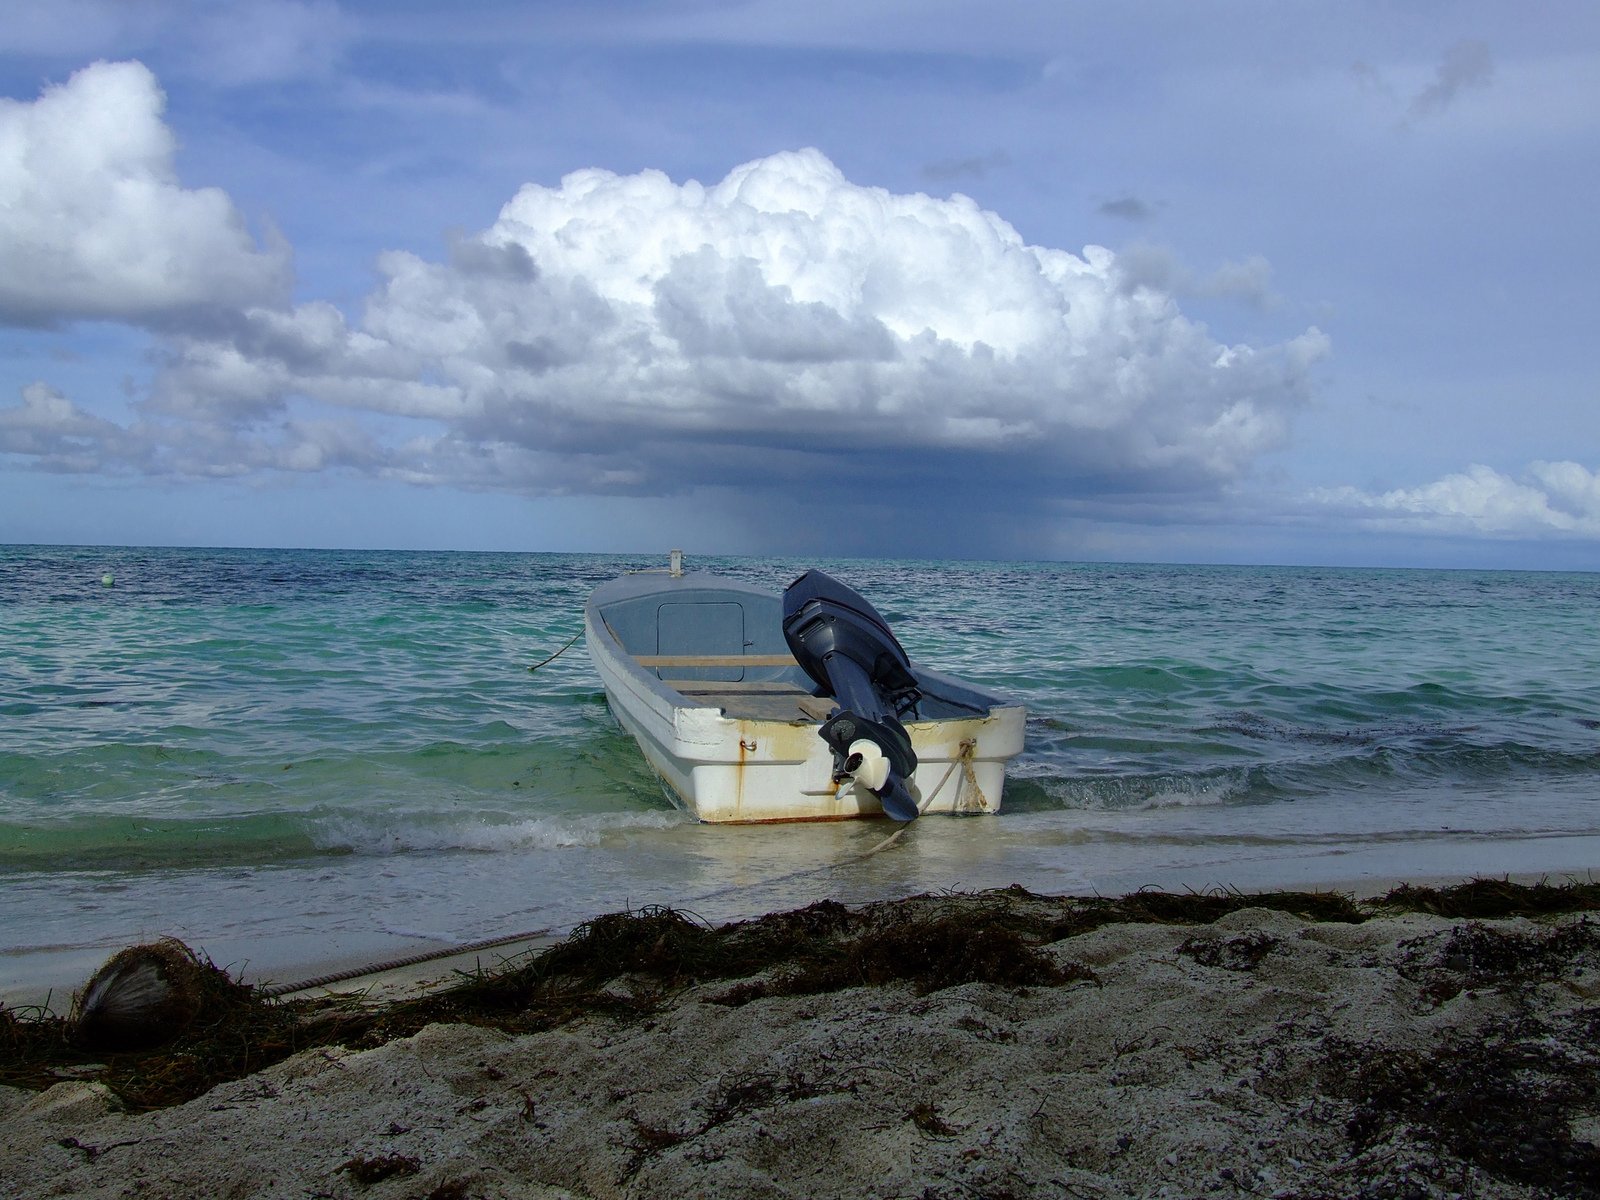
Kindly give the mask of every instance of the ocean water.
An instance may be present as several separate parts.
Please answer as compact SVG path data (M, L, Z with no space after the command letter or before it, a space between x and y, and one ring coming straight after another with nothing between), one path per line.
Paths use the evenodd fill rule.
M64 994L117 947L171 933L252 978L294 980L329 962L382 958L524 930L565 929L593 914L664 903L719 921L806 903L1021 884L1037 891L1115 894L1142 888L1373 887L1386 880L1526 873L1586 877L1600 866L1600 574L1019 563L695 559L689 563L780 589L807 566L822 566L872 599L915 659L1009 692L1028 705L1027 749L1011 770L999 816L924 818L888 850L862 858L889 830L884 822L742 827L699 826L674 809L630 740L614 723L581 641L532 673L581 629L581 604L596 583L655 558L575 555L0 547L0 1001Z

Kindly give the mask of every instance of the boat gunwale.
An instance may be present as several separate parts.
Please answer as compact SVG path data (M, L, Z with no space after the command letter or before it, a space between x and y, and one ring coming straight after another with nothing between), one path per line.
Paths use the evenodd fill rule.
M601 641L600 649L611 659L614 670L676 710L704 710L720 713L728 720L763 720L731 716L722 705L705 703L673 688L626 647L600 611L604 605L626 600L642 599L653 594L671 596L671 586L698 586L773 600L774 593L743 581L702 571L667 577L689 583L651 587L665 572L637 572L612 579L596 587L585 604L586 647ZM912 661L911 670L919 682L968 693L982 700L982 708L928 690L935 698L948 705L966 710L965 714L918 718L906 724L933 725L958 720L991 718L1005 708L1026 708L1022 703L987 686ZM798 717L789 723L822 724L820 720ZM766 655L754 655L757 666L769 666Z

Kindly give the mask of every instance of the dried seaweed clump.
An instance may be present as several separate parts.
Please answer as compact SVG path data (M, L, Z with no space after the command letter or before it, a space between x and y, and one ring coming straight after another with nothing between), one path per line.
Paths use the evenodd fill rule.
M716 933L705 924L680 911L661 906L650 906L636 911L607 914L579 925L568 938L548 950L538 964L544 974L566 976L596 984L623 974L642 974L671 985L717 972Z
M394 1177L415 1175L422 1169L420 1160L412 1156L391 1154L371 1157L355 1157L344 1163L337 1171L347 1174L360 1185L369 1186Z
M946 897L874 905L858 912L829 900L794 911L712 928L674 910L654 907L595 919L512 975L471 981L434 1001L463 1017L516 998L523 1004L583 1006L606 1002L606 985L631 979L637 1008L659 998L640 983L667 989L720 980L745 980L719 999L736 1005L770 995L812 994L871 984L908 983L925 992L972 981L1018 986L1056 984L1087 974L1058 964L1039 947L1047 938L1003 903L984 897Z
M1018 986L1058 984L1087 975L1059 965L1022 931L1008 925L1002 912L948 912L923 915L900 909L901 919L889 919L846 946L839 962L849 983L909 982L926 992L973 982Z
M766 996L815 994L866 985L907 983L924 993L973 982L1010 986L1053 985L1094 977L1086 967L1058 963L1044 948L1054 922L1017 906L1008 892L959 897L922 898L871 906L847 919L837 916L827 934L787 926L788 947L777 945L778 930L745 930L738 936L760 939L767 952L768 976L739 985L719 999L736 1005Z
M1488 920L1521 916L1534 917L1600 910L1600 883L1575 880L1557 885L1542 881L1535 884L1518 884L1509 881L1479 878L1441 889L1406 884L1391 890L1376 903L1376 907L1414 912L1424 912L1449 918Z
M1279 945L1279 938L1258 930L1223 938L1194 936L1187 939L1177 947L1177 953L1187 956L1200 965L1240 972L1253 971L1267 955Z
M1572 923L1529 931L1497 929L1475 921L1449 929L1430 957L1428 965L1463 975L1470 982L1480 984L1508 980L1518 982L1565 977L1588 968L1600 968L1600 923L1584 918ZM1437 939L1431 938L1413 939L1404 945L1409 950Z
M12 1009L0 1005L0 1054L9 1058L21 1050L26 1040L26 1033L22 1022Z
M1460 1163L1471 1163L1499 1180L1533 1187L1576 1200L1600 1200L1600 1148L1572 1136L1572 1119L1600 1101L1600 1062L1592 1048L1600 1016L1579 1010L1549 1023L1529 1016L1489 1033L1453 1033L1428 1052L1332 1039L1325 1044L1324 1083L1330 1093L1356 1102L1346 1132L1360 1153L1410 1131ZM1441 1161L1439 1183L1459 1187L1459 1173Z
M552 948L512 965L466 977L452 989L378 1007L349 998L278 1000L238 983L176 941L135 948L113 957L90 984L72 1019L0 1008L0 1083L37 1089L66 1078L98 1078L134 1109L180 1104L219 1083L249 1075L312 1045L373 1045L414 1033L431 1021L469 1021L517 1032L544 1029L599 1011L628 1018L652 1011L674 988L730 980L718 1001L736 1005L768 996L813 994L866 985L903 983L923 992L974 982L1014 987L1055 985L1094 977L1087 968L1064 960L1050 945L1110 923L1137 922L1203 925L1243 908L1272 908L1310 920L1361 921L1374 913L1409 906L1430 911L1491 904L1497 916L1600 909L1600 885L1526 886L1476 880L1455 890L1399 889L1374 905L1327 893L1137 893L1117 899L1036 896L1019 887L967 895L922 896L852 909L833 901L714 929L691 914L658 907L597 917ZM1545 977L1600 955L1595 923L1581 922L1541 934L1462 930L1432 961L1417 957L1417 969L1443 980L1429 992L1443 997L1461 981ZM1273 948L1265 934L1193 940L1185 946L1197 961L1247 971ZM1412 1097L1429 1111L1465 1111L1465 1104L1423 1093L1423 1071L1404 1077L1399 1060L1369 1070L1370 1092Z

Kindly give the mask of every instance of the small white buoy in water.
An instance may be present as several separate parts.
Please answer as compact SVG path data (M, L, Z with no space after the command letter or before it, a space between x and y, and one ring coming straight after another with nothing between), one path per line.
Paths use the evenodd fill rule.
M108 571L101 576L101 582L104 587L112 587L114 584L114 577L112 572Z

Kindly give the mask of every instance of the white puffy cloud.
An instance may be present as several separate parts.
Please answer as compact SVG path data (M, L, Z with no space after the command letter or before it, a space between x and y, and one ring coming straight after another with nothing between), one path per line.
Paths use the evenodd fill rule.
M174 169L175 139L163 120L164 96L152 73L138 62L98 63L85 68L30 103L0 98L0 323L42 326L86 317L160 326L209 306L237 307L278 301L287 294L290 273L286 246L258 247L226 193L214 188L186 189L179 184Z
M778 497L825 483L836 496L865 478L925 503L964 490L1014 497L1213 493L1245 475L1262 453L1282 444L1328 341L1314 327L1278 346L1226 345L1184 314L1160 281L1136 280L1112 251L1092 245L1079 253L1027 244L1009 223L966 198L895 193L850 182L819 150L780 153L737 167L718 183L674 182L660 172L576 171L554 187L526 184L482 234L455 236L441 261L395 250L378 258L380 281L357 318L319 300L290 308L275 296L284 259L253 247L225 194L178 187L154 78L138 64L99 65L5 117L25 170L5 236L46 284L0 290L0 310L18 321L110 316L163 328L161 367L130 428L103 430L107 461L126 469L206 475L341 467L408 480L521 491L656 494L720 484ZM44 136L70 119L88 131L58 147ZM211 306L204 321L173 319L202 300ZM1264 261L1243 271L1264 281Z
M1124 487L1207 490L1233 481L1283 439L1327 340L1314 329L1278 347L1225 346L1183 315L1168 292L1129 284L1114 253L1094 246L1079 254L1025 244L1011 225L962 196L903 195L850 183L823 154L809 149L745 163L716 184L674 183L659 172L576 171L555 187L525 185L481 236L456 238L444 262L395 251L379 259L383 281L354 329L326 304L284 313L253 309L228 340L192 339L182 345L156 394L164 412L260 419L290 395L421 422L394 450L394 467L409 477L535 491L666 491L697 483L820 478L865 454L876 478L946 487L930 456L962 456L1038 493Z
M1521 481L1480 463L1422 486L1372 493L1349 487L1316 490L1310 497L1315 503L1340 510L1372 526L1385 530L1523 537L1565 536L1600 537L1600 476L1575 461L1539 462L1532 463Z

